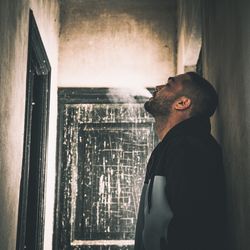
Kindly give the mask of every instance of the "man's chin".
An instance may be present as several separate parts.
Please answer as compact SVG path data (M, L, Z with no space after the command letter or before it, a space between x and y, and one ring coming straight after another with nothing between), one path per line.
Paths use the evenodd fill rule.
M155 118L158 117L168 117L170 113L170 104L164 108L159 105L157 104L159 103L152 101L154 100L149 100L144 103L144 109Z
M150 100L149 100L145 102L144 105L144 109L149 113L154 116L154 112L152 106L152 104Z

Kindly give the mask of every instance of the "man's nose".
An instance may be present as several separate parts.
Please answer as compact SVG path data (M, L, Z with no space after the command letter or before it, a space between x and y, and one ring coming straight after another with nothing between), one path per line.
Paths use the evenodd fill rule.
M158 85L155 87L156 91L158 91L164 87L164 85Z

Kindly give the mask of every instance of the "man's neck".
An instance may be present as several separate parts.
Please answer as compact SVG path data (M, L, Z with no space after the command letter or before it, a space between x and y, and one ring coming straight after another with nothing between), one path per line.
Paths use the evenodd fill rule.
M158 137L162 142L162 140L165 136L170 130L172 128L179 123L189 118L189 116L180 116L182 117L174 116L164 117L160 116L162 117L155 117L156 125L156 132Z

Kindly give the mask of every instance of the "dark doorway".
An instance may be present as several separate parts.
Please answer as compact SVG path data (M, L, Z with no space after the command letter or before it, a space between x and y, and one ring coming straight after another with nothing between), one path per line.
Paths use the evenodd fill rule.
M129 250L133 249L136 219L140 194L144 179L144 175L147 159L155 145L156 141L153 119L144 110L144 99L131 103L113 101L109 93L117 91L101 88L83 89L59 89L58 146L57 186L56 199L54 237L54 250L66 249L71 250L75 249L110 250Z
M20 191L17 239L17 244L16 249L21 250L25 249L32 250L38 250L43 249L44 215L44 196L46 165L46 157L48 126L49 104L50 82L50 75L51 69L37 26L32 11L30 11L29 30L28 60L27 75L26 98L25 125L24 145L23 156L23 162Z

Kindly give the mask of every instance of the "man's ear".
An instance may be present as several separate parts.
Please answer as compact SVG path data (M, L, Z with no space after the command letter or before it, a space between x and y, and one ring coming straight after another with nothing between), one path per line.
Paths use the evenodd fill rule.
M184 96L182 96L175 100L174 105L174 109L177 110L181 111L184 110L189 109L191 106L191 99Z

